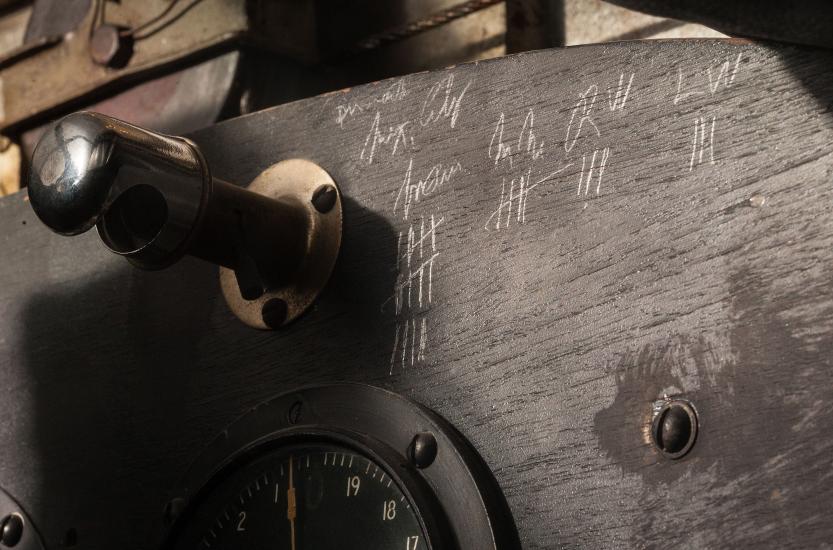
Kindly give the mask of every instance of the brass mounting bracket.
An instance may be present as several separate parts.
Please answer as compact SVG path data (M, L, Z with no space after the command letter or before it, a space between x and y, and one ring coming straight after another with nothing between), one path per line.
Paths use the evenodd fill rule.
M246 187L249 191L302 208L308 219L309 229L305 255L295 275L286 285L265 291L260 297L250 300L243 297L234 270L224 267L219 268L222 292L231 310L247 325L261 329L275 329L290 323L308 308L324 287L334 267L340 247L342 234L342 205L340 193L334 181L326 171L311 161L300 159L291 159L279 162L266 169Z

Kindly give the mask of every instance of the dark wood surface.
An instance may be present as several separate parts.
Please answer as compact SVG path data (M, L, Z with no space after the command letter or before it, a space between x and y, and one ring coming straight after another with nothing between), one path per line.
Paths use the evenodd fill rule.
M822 546L833 539L829 508L833 498L833 299L831 202L833 198L833 54L734 42L670 42L590 46L528 54L404 77L275 108L218 125L195 135L217 177L243 185L277 160L304 156L330 171L346 198L343 250L331 283L313 310L287 330L274 333L251 330L235 320L220 296L216 268L187 259L166 272L142 273L105 251L93 231L79 238L56 237L39 224L22 193L0 202L0 485L24 505L53 549L70 527L77 530L79 548L152 548L163 534L162 508L189 464L215 434L254 405L298 385L346 380L372 383L411 396L441 413L468 437L491 466L509 501L525 548ZM677 463L659 459L646 437L652 403L666 394L690 398L701 418L701 433L691 454ZM402 191L409 172L411 194Z

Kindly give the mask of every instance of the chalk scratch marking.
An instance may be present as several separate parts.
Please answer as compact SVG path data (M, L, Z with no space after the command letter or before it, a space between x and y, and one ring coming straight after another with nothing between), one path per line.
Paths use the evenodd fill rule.
M714 136L716 121L716 116L712 116L707 138L707 127L709 124L706 117L697 117L694 122L694 128L689 167L689 171L693 170L695 166L702 164L704 161L704 153L708 150L708 160L709 164L714 165Z

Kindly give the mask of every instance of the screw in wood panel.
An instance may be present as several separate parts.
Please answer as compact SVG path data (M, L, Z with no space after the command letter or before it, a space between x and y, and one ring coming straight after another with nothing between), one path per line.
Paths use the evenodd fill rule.
M289 423L293 425L299 423L303 405L301 401L295 401L290 407L287 413L287 419Z
M669 400L661 404L653 418L651 428L651 438L654 445L665 457L672 459L679 459L686 455L691 449L696 441L698 430L698 421L696 413L693 407L689 402L682 400Z

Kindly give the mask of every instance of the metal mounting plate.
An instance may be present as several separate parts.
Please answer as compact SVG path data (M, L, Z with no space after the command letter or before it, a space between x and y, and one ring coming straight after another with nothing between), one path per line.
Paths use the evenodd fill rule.
M231 310L247 325L261 329L279 328L266 323L264 319L263 308L277 299L286 303L286 315L280 326L286 325L302 314L312 303L326 284L332 271L340 249L342 230L342 207L340 193L337 186L328 173L315 163L302 159L290 159L276 163L265 170L250 183L248 190L279 200L299 204L308 214L310 231L305 258L292 284L266 292L255 300L246 300L241 295L234 271L223 267L219 268L222 292ZM335 204L324 213L315 208L312 200L315 192L323 186L332 186L336 193Z

